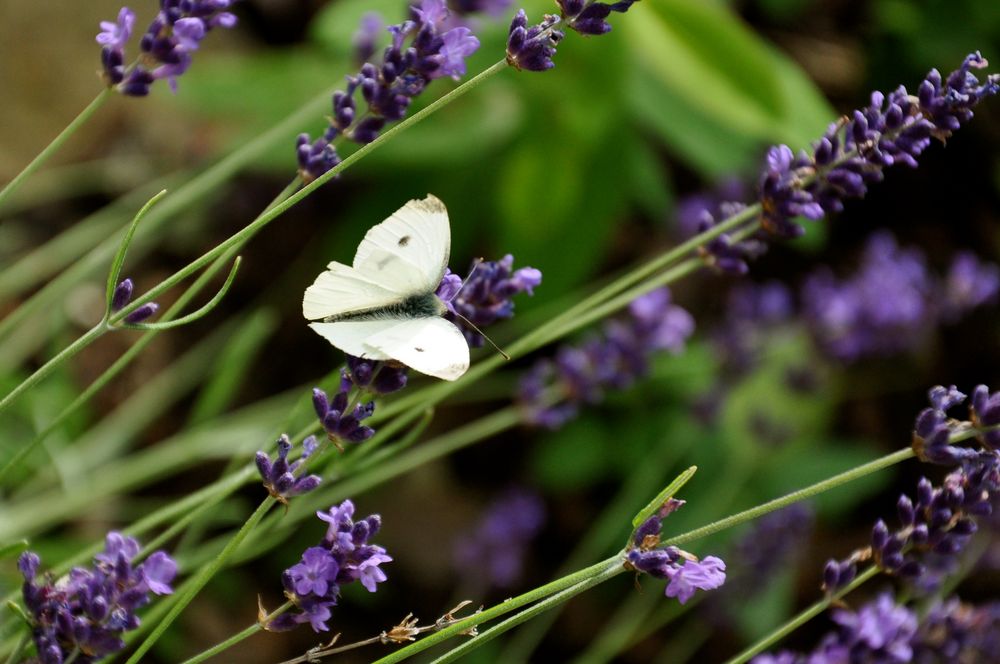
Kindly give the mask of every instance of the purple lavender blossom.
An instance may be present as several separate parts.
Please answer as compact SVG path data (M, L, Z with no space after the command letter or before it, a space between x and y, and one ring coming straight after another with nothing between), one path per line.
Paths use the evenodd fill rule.
M474 529L457 540L454 547L454 559L457 567L469 579L477 584L485 583L498 588L510 588L520 579L528 547L539 533L545 521L545 510L543 502L536 494L520 489L511 489L491 504Z
M161 0L159 11L140 40L141 59L128 67L124 65L124 47L131 35L136 15L128 8L123 6L116 22L101 21L101 31L95 39L102 47L103 76L107 85L128 96L146 96L155 80L166 79L173 93L177 88L177 78L190 67L193 52L199 49L202 41L214 27L231 28L236 24L236 17L227 9L237 0Z
M449 311L443 316L459 327L471 347L481 347L484 343L483 337L467 325L466 320L481 329L498 321L511 318L514 314L513 296L523 293L533 295L533 290L541 284L542 276L540 271L529 266L513 270L513 256L508 254L498 261L479 261L472 264L469 276L464 285L459 277L447 270L436 292Z
M692 598L696 590L711 590L721 587L726 581L726 563L716 556L707 556L702 560L674 546L659 548L662 519L683 505L683 501L670 500L660 510L637 527L630 539L624 563L626 568L668 581L665 591L666 597L677 598L682 605Z
M638 0L625 0L611 4L593 1L581 0L557 0L563 19L570 28L586 35L600 35L611 31L612 27L605 19L613 12L624 13Z
M106 550L96 555L91 568L73 568L67 576L57 581L49 575L39 582L35 581L41 559L31 551L23 553L17 562L24 579L22 590L25 604L33 624L32 635L42 664L60 664L72 655L75 662L91 663L125 648L123 633L137 628L141 623L135 611L150 602L149 592L160 595L172 593L170 584L177 572L176 563L162 551L155 552L143 563L132 565L140 548L137 540L112 532L107 535Z
M337 604L342 587L357 580L370 592L377 591L377 585L387 578L380 565L393 560L382 547L368 543L381 528L381 519L377 514L358 521L353 520L355 507L349 499L325 512L317 512L317 516L329 525L320 545L306 549L299 563L285 570L282 576L282 583L286 594L296 605L299 611L284 613L273 620L266 626L269 631L286 631L308 622L316 632L329 630L328 622L332 615L331 608Z
M872 93L870 105L831 125L824 137L813 145L812 154L802 152L795 156L787 146L777 146L769 150L766 169L760 180L761 224L766 231L779 237L796 237L804 231L794 220L798 215L814 220L842 210L844 199L864 197L869 184L882 180L884 168L900 163L915 167L917 158L930 145L932 137L943 141L973 116L972 108L982 100L1000 91L1000 75L989 75L982 84L970 70L985 68L989 63L977 52L967 56L962 65L945 79L933 69L920 85L916 96L910 94L901 86L887 95L879 92Z
M377 12L372 11L366 13L362 16L358 30L355 34L353 40L356 61L360 64L369 61L376 51L377 42L385 26L384 18Z
M293 447L289 439L284 433L277 442L278 457L272 462L268 454L262 451L258 451L255 458L256 464L264 484L270 495L283 504L287 504L287 498L306 493L318 487L322 479L316 475L304 475L295 473L317 448L318 444L314 436L307 437L303 442L303 452L296 461L289 463L286 458Z
M319 388L313 389L313 402L315 411L331 441L339 445L343 442L352 443L361 443L375 434L373 428L360 424L374 413L375 402L359 403L348 412L350 393L355 386L346 370L341 373L339 389L332 399L328 399L327 394Z
M858 561L871 559L882 571L911 580L923 590L933 590L956 565L957 558L978 528L976 519L989 515L1000 484L1000 452L989 451L981 453L945 477L940 487L935 487L925 477L919 481L914 500L903 494L896 505L901 527L893 532L882 519L874 525L870 547L855 552L843 561L829 561L824 572L824 588L829 592L834 592L847 584L854 577Z
M526 14L522 8L514 17L510 26L507 43L507 63L519 70L545 71L555 66L552 58L556 52L556 47L565 34L553 28L561 21L557 15L545 15L541 23L529 27Z
M978 428L995 427L1000 424L1000 392L991 393L986 385L979 385L973 391L971 402L970 418L972 425ZM1000 450L1000 429L992 429L994 430L981 432L978 437L979 442L988 449L994 451Z
M994 303L1000 290L1000 267L995 264L982 262L972 252L964 251L955 256L944 282L944 317L946 321L953 321L967 312L986 304Z
M134 285L131 279L126 278L117 285L113 292L110 304L110 308L111 312L117 312L130 303L133 293ZM141 323L155 314L159 310L159 305L153 301L142 305L132 312L127 315L123 320L124 323L130 325L136 325Z
M552 429L557 428L574 418L583 404L596 404L602 400L607 389L623 389L648 372L652 355L662 351L677 353L682 351L686 340L694 331L694 320L686 310L670 303L670 290L663 288L638 298L629 305L629 319L608 322L600 336L591 337L578 346L567 346L558 350L555 359L538 361L522 379L518 399L526 422Z
M991 603L979 607L964 604L955 598L937 602L925 613L919 613L905 606L899 605L890 593L883 593L856 610L838 609L831 615L838 628L825 636L811 653L801 654L786 651L756 656L750 664L840 664L844 662L862 662L934 664L942 662L979 662L994 661L1000 643L1000 603Z
M365 62L356 76L348 76L346 88L333 93L331 121L323 135L312 142L308 134L299 135L296 145L300 176L305 183L312 182L341 161L333 145L335 139L342 136L359 144L372 143L387 124L405 118L413 99L421 94L432 80L445 76L458 80L466 71L465 59L478 49L480 43L467 26L453 26L446 0L421 0L420 4L411 7L411 19L386 28L391 37L389 45L384 49L381 64ZM367 14L362 20L359 53L374 49L374 38L371 34L373 19ZM364 112L357 112L355 97L358 91L367 107Z
M819 270L804 283L802 290L803 313L807 320L816 343L828 354L840 360L849 362L865 356L893 354L920 346L933 326L926 323L934 314L937 285L929 274L923 254L917 250L899 248L890 233L875 233L868 241L858 271L848 279L839 280L828 270Z
M965 401L966 395L960 392L953 386L946 388L938 385L929 391L929 397L932 407L925 409L919 413L915 421L912 446L920 461L953 466L964 460L976 458L980 453L975 449L960 447L951 443L951 435L961 424L949 418L946 412Z

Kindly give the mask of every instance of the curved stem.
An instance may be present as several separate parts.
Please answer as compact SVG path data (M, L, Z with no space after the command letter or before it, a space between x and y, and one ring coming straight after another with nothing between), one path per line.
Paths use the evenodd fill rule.
M198 270L232 247L245 242L272 221L294 206L316 189L335 177L401 132L417 124L436 111L474 89L491 77L507 67L506 60L501 60L402 121L392 126L370 143L363 145L348 156L336 166L262 214L247 226L169 277L138 298L111 318L111 323L117 323L143 304L150 301Z
M82 125L86 123L107 100L111 93L111 89L105 89L94 98L70 123L23 169L0 191L0 206L20 185L26 178L32 174L46 162Z

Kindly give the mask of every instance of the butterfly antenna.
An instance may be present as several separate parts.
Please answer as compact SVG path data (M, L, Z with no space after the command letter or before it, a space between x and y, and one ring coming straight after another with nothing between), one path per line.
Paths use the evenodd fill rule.
M470 280L474 274L477 268L481 265L484 260L481 256L475 260L475 261L466 278L463 280L461 285L449 301L454 300ZM463 318L469 325L473 325L469 321ZM483 335L485 339L485 335Z
M457 312L453 312L455 316L462 320L467 325L480 335L494 347L496 351L500 353L505 360L509 361L512 358L505 352L480 329L468 319Z

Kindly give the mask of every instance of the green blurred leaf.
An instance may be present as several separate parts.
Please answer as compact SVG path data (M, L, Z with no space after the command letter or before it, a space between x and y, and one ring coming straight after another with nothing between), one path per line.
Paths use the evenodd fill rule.
M565 492L582 488L607 476L609 469L610 442L614 439L604 428L602 420L593 417L574 420L559 430L549 433L544 433L535 446L532 461L533 477L546 491Z
M398 24L406 18L406 3L396 0L364 0L364 2L328 2L314 17L310 27L310 37L327 51L348 60L353 56L353 48L354 36L358 31L362 17L369 13L378 13L386 24ZM376 45L376 53L380 53L383 48L389 45L390 34L383 30L381 40Z
M0 546L0 560L10 558L18 555L27 549L29 545L28 539L22 539L17 541L8 543Z

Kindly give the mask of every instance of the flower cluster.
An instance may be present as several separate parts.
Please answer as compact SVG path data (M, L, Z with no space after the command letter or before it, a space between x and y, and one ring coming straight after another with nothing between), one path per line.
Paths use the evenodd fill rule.
M270 621L265 627L271 631L286 631L308 622L316 632L329 630L327 622L331 617L331 608L337 604L341 587L357 580L370 592L375 592L378 584L387 578L380 565L392 560L384 548L368 542L380 530L381 518L376 514L357 521L353 521L355 506L349 499L337 506L331 507L327 512L319 511L316 515L329 525L321 545L305 549L300 562L286 570L282 575L282 582L286 596L296 604L297 612L285 613Z
M448 77L457 80L466 73L465 59L478 49L479 41L466 26L449 27L450 12L445 0L424 0L412 8L412 20L387 27L392 43L384 50L381 65L365 62L356 76L348 76L346 88L333 93L330 123L323 136L313 141L308 134L300 134L296 144L300 176L307 184L341 162L332 143L339 135L362 145L373 141L387 124L404 118L413 99L419 95L433 79ZM365 112L357 113L355 95L358 90L366 106Z
M589 0L557 0L563 20L568 27L582 34L589 35L600 35L611 31L612 27L606 20L611 12L625 13L637 0L624 0L610 4Z
M759 181L760 223L763 230L750 237L735 238L730 234L722 234L703 247L701 252L707 263L722 272L739 275L747 271L746 261L758 256L765 250L762 242L771 237L795 238L805 231L795 220L798 216L814 220L842 210L845 199L864 197L869 185L881 181L886 167L901 163L916 167L916 159L935 138L943 141L973 116L972 107L1000 90L1000 75L991 74L981 83L971 70L985 68L988 62L977 52L967 56L960 67L945 78L933 69L919 86L917 95L911 95L901 86L887 95L877 91L872 93L870 105L830 125L826 134L812 146L811 153L803 151L796 155L788 146L773 146L766 155L765 167ZM746 208L737 202L702 211L698 215L698 233L704 232ZM957 281L967 288L965 300L972 306L982 301L977 289L973 270L955 273ZM989 279L994 282L999 278L994 273Z
M987 386L981 385L974 389L971 407L971 421L963 422L949 418L947 411L965 402L966 395L958 391L954 385L949 388L937 385L928 392L931 406L920 412L915 423L913 437L913 447L916 454L922 461L945 465L956 465L962 461L976 458L981 455L980 451L955 445L951 441L952 434L973 427L987 427L1000 423L1000 393L990 394ZM1000 431L983 431L978 437L981 444L989 450L997 450L1000 446Z
M129 96L146 96L155 80L166 79L174 93L177 88L177 78L190 68L193 54L210 31L215 27L230 28L236 24L236 16L227 10L237 0L160 0L161 8L139 41L142 54L136 63L126 66L124 49L131 36L135 20L135 13L127 7L121 8L116 22L103 21L100 25L101 31L95 39L102 47L103 77L108 85Z
M444 303L448 310L444 317L459 326L471 347L482 347L484 338L466 323L481 328L491 325L497 321L511 318L514 314L513 296L523 293L533 296L533 290L541 284L542 275L539 270L528 266L513 271L513 256L508 254L498 261L477 261L472 266L468 277L464 284L459 276L447 270L436 292L437 297Z
M829 560L824 571L824 587L827 592L833 592L847 585L856 575L858 562L871 560L884 572L913 580L926 589L933 589L942 577L954 567L957 558L977 529L977 519L991 514L993 501L1000 486L1000 453L982 452L945 477L940 487L935 487L924 477L918 482L915 500L903 494L896 504L900 527L893 532L881 518L873 528L870 547L855 552L843 561Z
M726 564L716 556L707 556L700 561L693 555L674 546L658 548L664 511L673 511L681 505L681 501L674 501L659 512L650 517L636 528L629 545L625 562L626 568L668 581L665 592L666 597L677 598L682 605L692 598L696 590L711 590L722 586L726 579Z
M752 664L838 664L844 662L921 662L984 662L994 660L1000 645L1000 604L994 603L979 607L964 604L955 598L935 603L925 614L897 604L891 593L881 593L875 599L856 610L840 609L833 611L832 618L838 627L822 639L818 647L809 654L799 654L789 651L760 655L752 660Z
M111 311L116 312L125 307L131 300L133 293L134 286L131 279L126 278L117 285L113 293L111 303ZM156 313L160 306L154 302L149 302L140 306L134 311L126 316L124 320L126 324L133 325L141 323Z
M540 360L522 379L518 397L526 422L554 429L575 417L581 405L599 403L607 389L624 389L646 373L653 354L664 350L674 353L682 352L686 340L694 331L694 320L686 310L670 303L670 291L663 287L638 298L629 305L629 318L607 322L601 335L590 338L578 346L566 346L558 350L555 358Z
M822 354L839 362L854 362L866 357L890 355L918 348L940 324L954 322L982 304L995 300L1000 290L1000 267L980 260L968 252L961 252L954 259L946 276L942 278L929 269L925 255L916 247L900 247L889 232L880 232L872 235L865 244L858 267L849 275L838 277L828 267L820 267L806 278L798 293L799 311L811 337ZM730 293L725 324L716 335L720 354L735 368L749 365L755 352L772 336L775 326L790 324L795 310L792 294L776 281L760 284L742 284Z
M966 57L960 68L943 79L938 70L932 70L920 85L916 97L901 86L887 95L880 92L873 93L868 106L831 125L825 135L813 145L812 154L803 152L796 156L786 145L777 146L769 150L766 169L760 180L761 223L764 229L780 237L796 237L804 231L793 219L799 215L814 220L842 210L844 199L864 197L869 184L881 181L884 168L900 163L915 167L919 156L930 145L932 137L943 141L964 122L972 118L972 108L982 100L1000 91L1000 75L990 75L982 84L970 70L985 68L988 62L977 52Z
M529 27L526 13L521 9L514 17L510 26L507 43L506 56L508 64L519 70L538 71L545 71L555 66L552 58L555 54L557 45L564 38L564 33L554 28L561 21L557 15L545 15L541 23Z
M358 403L352 410L349 405L350 395L355 386L348 371L342 370L339 389L331 400L326 393L318 387L313 389L313 403L315 411L330 440L339 446L343 442L360 443L374 435L374 429L360 423L374 414L375 402Z
M322 479L315 475L295 474L305 461L319 447L315 436L310 436L303 440L303 452L296 461L289 463L287 458L292 446L288 436L283 434L277 442L278 457L272 462L268 454L262 451L256 453L255 461L264 484L270 495L285 505L288 498L306 493L318 487Z
M486 583L499 588L509 588L520 578L525 554L530 543L539 533L545 521L545 508L540 498L533 493L523 490L510 490L491 505L472 532L464 535L455 544L454 555L457 566L469 580L476 584Z
M150 592L159 595L172 593L170 585L178 568L171 557L162 551L154 552L142 564L132 565L141 548L137 540L111 531L106 537L106 549L94 557L92 568L73 568L65 578L57 580L47 575L39 584L35 580L40 564L39 555L29 551L19 556L18 567L24 578L23 598L33 624L32 634L41 664L58 664L70 660L81 663L94 662L125 647L122 633L138 628L140 622L135 611L150 602Z

